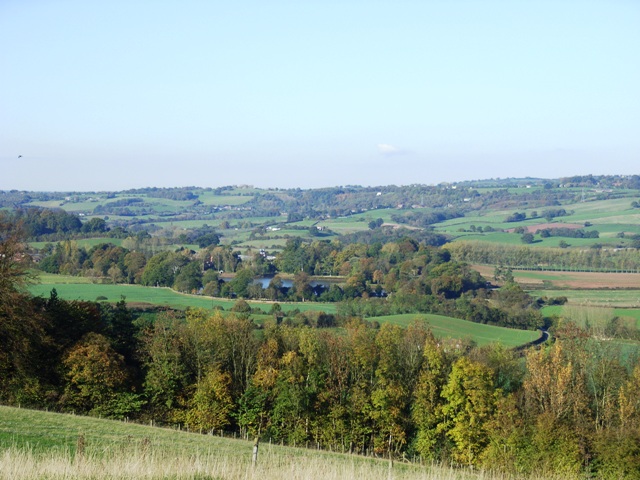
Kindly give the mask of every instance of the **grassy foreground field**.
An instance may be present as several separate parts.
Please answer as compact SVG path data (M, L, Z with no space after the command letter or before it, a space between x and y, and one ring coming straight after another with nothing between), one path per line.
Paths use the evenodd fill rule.
M403 480L504 479L512 477L496 476L483 472L395 462L391 470L387 460L264 444L260 445L257 465L252 467L252 442L177 431L114 421L13 408L0 406L0 478L13 480L40 479L213 479L237 480L242 479L279 480L285 477L289 480L321 478L325 480L352 479L394 479Z

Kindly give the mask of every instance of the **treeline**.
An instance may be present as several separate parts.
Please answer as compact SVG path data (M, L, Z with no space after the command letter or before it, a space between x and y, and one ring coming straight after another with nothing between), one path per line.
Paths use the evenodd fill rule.
M561 227L563 228L548 228L537 230L535 234L540 234L541 238L555 237L578 238L599 238L599 232L596 230L586 231L582 229L568 228Z
M198 199L198 195L194 193L194 190L203 190L196 187L182 187L168 188L150 187L148 188L132 189L124 191L121 193L136 194L143 194L149 197L156 198L163 198L180 201L196 200Z
M100 244L85 250L72 240L43 248L39 268L46 272L79 275L106 280L115 283L132 283L157 287L169 287L182 292L218 297L290 301L348 302L342 308L354 315L361 304L378 315L417 312L444 314L482 323L528 329L540 327L544 322L536 304L522 291L510 296L516 290L505 288L499 292L486 291L487 281L464 263L452 260L448 250L419 243L408 237L382 244L344 244L338 241L316 241L309 243L295 237L288 240L282 252L271 262L262 251L242 257L229 246L211 245L198 252L184 248L174 251L166 250L150 255L137 247L134 238L122 242L132 249L108 244ZM314 283L313 276L337 276L341 281L328 284ZM266 287L253 279L267 275L272 278ZM293 281L287 286L280 274L287 274Z
M550 208L543 210L540 214L536 211L531 212L529 219L545 218L549 222L553 221L554 218L559 217L570 215L564 208ZM507 222L520 222L526 220L527 216L526 212L515 212L509 215L505 220Z
M111 229L103 218L93 218L84 223L75 215L60 209L48 209L37 207L15 209L11 216L11 222L21 224L24 233L29 240L38 241L54 241L62 239L77 238L98 235L116 238L124 238L126 231L121 228Z
M578 250L574 249L570 250L547 248L535 248L524 246L498 245L486 242L470 242L461 241L449 244L445 247L450 253L453 259L462 262L498 265L517 267L561 270L578 269L601 271L640 271L640 250L635 248L619 249L592 248Z
M415 211L409 211L411 212L400 214L391 214L391 220L401 224L408 224L416 227L425 228L433 224L456 218L463 217L464 213L457 211L433 211L429 212Z

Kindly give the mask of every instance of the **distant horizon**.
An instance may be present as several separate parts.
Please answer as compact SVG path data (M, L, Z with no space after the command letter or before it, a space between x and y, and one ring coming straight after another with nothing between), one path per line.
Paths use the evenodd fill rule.
M497 181L503 182L512 181L523 181L527 180L540 181L548 181L565 179L569 178L590 176L595 177L619 177L623 178L635 176L639 176L640 173L624 174L617 173L609 174L594 174L589 173L552 177L533 176L511 177L493 177L468 179L453 181L446 181L435 183L380 184L367 185L350 183L351 184L330 185L315 187L289 187L267 186L256 185L245 183L228 184L212 186L196 185L186 185L164 186L153 185L118 189L80 190L47 190L25 189L11 188L13 189L0 189L3 193L12 191L23 192L52 193L116 193L133 190L160 189L209 189L213 190L223 188L231 187L240 189L281 190L315 190L341 188L362 188L371 189L389 187L404 188L414 186L424 186L433 187L443 185L452 185L468 183L475 183Z

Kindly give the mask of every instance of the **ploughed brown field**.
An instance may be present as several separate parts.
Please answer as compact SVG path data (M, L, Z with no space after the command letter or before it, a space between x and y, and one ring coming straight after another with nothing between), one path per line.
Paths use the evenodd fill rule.
M544 280L551 282L554 286L575 289L602 289L606 288L617 289L640 289L640 274L634 273L611 273L589 272L565 272L543 271L525 271L513 270L514 278L516 282L523 284L538 285L542 285ZM472 268L476 270L488 280L492 282L495 268L493 266L477 265L472 265Z

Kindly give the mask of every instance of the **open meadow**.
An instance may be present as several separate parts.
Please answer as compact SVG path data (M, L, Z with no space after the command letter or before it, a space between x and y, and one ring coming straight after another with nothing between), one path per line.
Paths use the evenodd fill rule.
M79 300L94 301L98 298L110 302L117 302L124 296L127 303L136 304L146 304L180 309L193 308L213 309L217 307L222 307L226 310L230 309L237 301L233 300L178 293L167 287L147 287L139 285L105 284L97 284L89 283L81 277L63 277L62 282L40 283L30 287L30 292L35 296L47 297L54 287L59 297L66 300ZM297 308L301 311L322 311L328 313L335 313L335 305L327 303L301 302L297 303L289 302L280 302L283 311L289 311ZM260 308L266 312L271 308L272 302L247 301L251 306ZM70 279L79 278L79 283L64 283Z
M371 317L367 319L382 322L387 322L405 327L415 321L425 321L436 337L441 338L469 338L481 346L491 343L499 343L509 347L515 347L536 340L540 335L538 331L520 330L481 324L440 315L428 314L404 314L379 317Z

